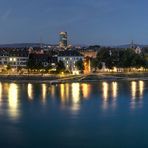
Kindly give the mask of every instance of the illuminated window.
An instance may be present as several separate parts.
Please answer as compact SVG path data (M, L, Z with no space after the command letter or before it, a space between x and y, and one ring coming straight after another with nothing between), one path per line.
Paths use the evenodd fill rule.
M16 58L13 58L14 63L16 60Z

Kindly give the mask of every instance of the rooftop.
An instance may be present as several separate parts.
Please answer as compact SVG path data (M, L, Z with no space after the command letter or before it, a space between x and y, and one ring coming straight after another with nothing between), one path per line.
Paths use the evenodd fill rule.
M75 50L66 50L64 51L59 51L58 56L73 56L71 57L76 56L84 56L82 54Z

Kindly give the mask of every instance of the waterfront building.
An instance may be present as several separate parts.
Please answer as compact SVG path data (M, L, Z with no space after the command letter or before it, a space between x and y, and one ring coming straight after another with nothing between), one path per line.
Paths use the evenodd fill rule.
M4 48L5 49L1 49L0 52L0 65L1 69L4 68L5 68L9 65L12 68L18 68L18 67L22 68L26 68L29 57L29 52L25 49L18 49Z
M7 50L5 49L0 49L0 63L1 67L8 64L8 60L9 54Z
M80 60L82 60L83 62L84 58L83 55L78 52L79 51L73 50L69 50L65 51L59 51L58 58L58 62L61 61L64 63L66 70L74 73L78 70L77 69L75 65L76 62Z
M22 68L26 68L29 57L29 55L28 51L24 50L13 50L9 52L8 65L9 63L12 68L16 68L21 67Z
M48 53L31 53L29 56L29 60L34 64L34 68L41 68L39 69L45 68L49 66L52 66L53 69L55 69L57 61L57 57L53 56Z
M61 32L59 33L60 39L59 45L61 49L62 48L66 49L68 44L67 37L67 32Z

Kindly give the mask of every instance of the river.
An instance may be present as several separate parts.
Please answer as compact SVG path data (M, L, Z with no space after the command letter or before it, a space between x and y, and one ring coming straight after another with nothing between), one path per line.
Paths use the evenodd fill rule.
M119 81L101 81L89 83L71 83L55 85L50 85L43 83L0 83L0 148L8 148L12 147L17 148L43 148L45 147L54 148L107 148L111 147L116 148L130 148L132 147L137 148L148 147L148 85L147 81L136 80L132 81L121 80Z

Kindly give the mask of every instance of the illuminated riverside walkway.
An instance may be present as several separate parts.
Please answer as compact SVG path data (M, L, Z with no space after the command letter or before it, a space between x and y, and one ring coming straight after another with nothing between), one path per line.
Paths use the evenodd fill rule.
M81 81L81 80L86 78L86 75L76 75L74 76L68 77L55 80L51 80L50 83L51 84L61 83L70 82L76 82Z
M108 81L112 80L110 81L115 80L127 80L131 81L138 80L148 80L148 76L146 74L145 76L141 75L126 75L122 76L122 75L117 76L119 75L105 74L89 74L85 75L81 75L75 76L64 78L59 79L50 81L51 84L65 83L78 82L90 82L104 80L110 80Z
M36 83L41 82L53 84L61 83L82 82L90 82L104 80L138 80L148 80L148 73L147 73L127 74L109 73L92 73L94 74L90 74L72 75L0 75L0 81L5 82L38 82Z

